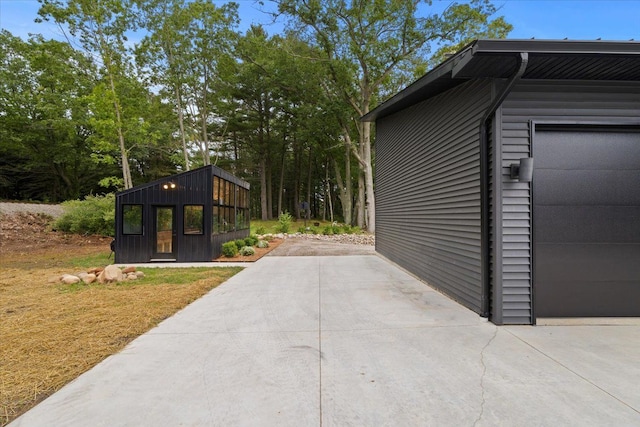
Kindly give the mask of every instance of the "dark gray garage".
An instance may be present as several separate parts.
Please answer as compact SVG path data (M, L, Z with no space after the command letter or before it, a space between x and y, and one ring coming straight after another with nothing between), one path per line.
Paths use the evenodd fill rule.
M376 123L376 250L456 300L497 324L535 324L537 318L640 316L640 42L513 40L479 40L469 45L363 118Z

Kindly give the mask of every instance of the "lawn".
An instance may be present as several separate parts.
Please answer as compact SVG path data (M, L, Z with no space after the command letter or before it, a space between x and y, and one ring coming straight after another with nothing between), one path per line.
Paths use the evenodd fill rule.
M67 285L46 283L49 277L106 264L108 254L102 247L97 250L82 249L80 257L70 257L63 253L40 253L33 255L31 262L25 262L24 258L13 260L11 256L3 258L0 273L0 334L2 341L0 348L0 425L4 425L110 355L119 351L135 338L153 327L241 270L236 268L139 269L145 273L143 280L107 285Z

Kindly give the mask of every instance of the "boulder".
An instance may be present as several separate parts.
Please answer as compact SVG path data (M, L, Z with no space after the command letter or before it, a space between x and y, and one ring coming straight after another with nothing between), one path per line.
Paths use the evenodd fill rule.
M103 268L94 267L89 269L86 272L90 274L92 274L92 273L97 275L102 269Z
M125 274L131 273L136 271L136 267L132 266L128 267L127 267L122 270L122 273Z
M138 278L138 276L134 273L136 272L131 272L126 275L126 280L137 280Z
M145 276L144 272L140 271L136 271L135 274L136 275L138 279L144 278Z
M77 273L73 273L73 274L82 280L89 274L85 272L75 272Z
M84 283L86 284L90 284L96 281L96 275L92 273L88 273L90 274L86 274L85 276L81 278Z
M79 282L82 280L78 277L73 275L67 274L66 274L62 276L62 279L61 279L64 284L74 284Z
M61 281L62 277L62 275L57 275L55 276L51 276L47 279L47 283L52 284L58 283Z
M119 282L123 280L123 275L121 269L114 265L108 265L98 276L98 281L101 283L106 283Z

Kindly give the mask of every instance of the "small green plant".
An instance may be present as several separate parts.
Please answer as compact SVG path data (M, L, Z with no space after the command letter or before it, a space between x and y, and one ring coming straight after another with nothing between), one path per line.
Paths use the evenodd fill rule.
M268 242L272 240L273 240L273 236L269 235L265 235L267 236L263 236L263 240L264 240Z
M259 240L256 246L259 248L265 248L269 247L269 243L265 240Z
M256 228L256 234L261 235L262 235L266 234L266 230L264 226L259 226L261 227Z
M332 235L334 234L333 229L333 227L329 226L325 226L322 232L323 235Z
M229 258L233 257L237 255L239 250L235 242L233 241L229 241L231 242L227 242L222 245L222 252L225 257L229 257Z
M257 236L255 235L250 235L249 238L251 241L252 242L250 246L255 246L259 240Z
M244 247L240 249L240 254L243 256L250 256L255 254L255 250L253 247L249 246L244 246Z
M341 234L341 229L337 224L333 224L331 227L333 232L333 234Z
M343 233L346 234L353 234L353 230L351 226L347 224L346 223L343 227Z
M238 239L234 241L235 245L236 245L238 250L239 250L245 246L246 246L245 240L243 239Z
M292 216L287 212L286 212L279 214L278 221L278 227L277 225L278 232L284 233L288 233L289 232L292 220Z
M303 234L307 233L307 229L303 226L302 226L298 228L297 232Z
M360 227L358 226L353 226L351 229L353 234L362 234L362 231Z
M319 234L318 233L318 229L314 227L310 227L308 231L308 233L315 235Z

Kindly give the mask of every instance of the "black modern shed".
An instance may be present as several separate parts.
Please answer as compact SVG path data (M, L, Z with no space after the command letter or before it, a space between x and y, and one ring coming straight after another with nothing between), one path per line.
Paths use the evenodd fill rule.
M223 242L248 237L250 224L249 215L249 184L216 166L210 165L164 178L117 193L116 198L116 216L115 261L119 263L150 262L157 261L200 262L211 261L220 256Z
M535 324L541 318L640 316L640 43L599 41L479 40L472 43L362 118L376 123L376 250L469 308L499 324Z

